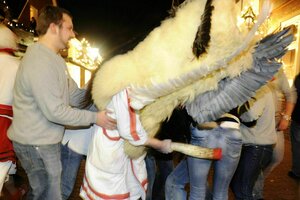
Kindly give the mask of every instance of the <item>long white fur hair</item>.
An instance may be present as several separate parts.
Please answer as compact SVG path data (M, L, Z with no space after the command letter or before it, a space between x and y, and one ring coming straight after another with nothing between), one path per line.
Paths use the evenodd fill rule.
M16 36L10 29L3 24L0 24L0 49L7 48L13 49L17 49Z

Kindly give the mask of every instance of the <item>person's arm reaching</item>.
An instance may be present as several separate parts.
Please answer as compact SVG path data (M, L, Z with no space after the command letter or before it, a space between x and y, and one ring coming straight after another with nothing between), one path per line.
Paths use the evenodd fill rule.
M173 151L171 147L171 145L172 141L169 139L161 140L154 138L148 138L144 145L147 146L151 147L163 153L168 154L166 153L171 153Z

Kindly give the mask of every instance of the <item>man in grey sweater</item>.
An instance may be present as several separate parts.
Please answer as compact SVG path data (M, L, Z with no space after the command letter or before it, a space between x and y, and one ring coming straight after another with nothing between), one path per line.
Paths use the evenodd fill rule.
M38 18L37 25L37 29L39 36L39 41L28 48L21 62L19 70L17 74L14 89L14 99L13 106L14 118L11 126L8 132L8 136L13 142L15 152L27 174L32 191L28 195L28 199L49 199L61 200L61 175L60 146L64 131L64 125L73 126L88 126L92 124L96 124L106 129L114 129L117 123L106 115L106 110L98 113L85 110L80 110L75 108L80 100L85 96L84 91L79 89L76 84L69 75L65 62L59 54L60 50L66 48L69 40L75 36L73 29L72 19L69 12L59 7L47 6L41 12Z

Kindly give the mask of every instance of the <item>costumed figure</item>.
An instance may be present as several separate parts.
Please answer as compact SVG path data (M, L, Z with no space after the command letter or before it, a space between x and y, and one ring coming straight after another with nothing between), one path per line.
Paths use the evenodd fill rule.
M159 129L161 122L168 118L175 107L186 104L191 104L189 114L199 123L215 120L225 113L248 100L255 92L259 88L271 78L281 65L277 60L285 53L285 48L293 40L287 30L277 33L259 41L255 37L255 33L260 25L269 14L270 7L268 2L264 5L257 23L246 36L242 35L236 25L234 9L235 5L234 1L210 0L206 1L198 0L188 0L179 7L174 18L167 19L130 52L115 57L103 64L94 79L92 93L94 102L98 108L112 110L111 116L117 119L118 125L118 131L108 131L96 127L94 137L89 150L86 165L86 171L81 192L82 198L105 199L112 198L129 199L145 198L145 184L146 178L144 162L145 146L149 146L146 141L153 137ZM165 147L167 151L176 150L177 144L171 143L169 148ZM197 147L192 145L184 148L186 154ZM110 83L110 88L105 84Z
M0 92L1 90L0 97L0 192L1 192L4 182L8 174L15 174L16 170L16 157L13 148L12 142L8 139L7 135L7 131L12 121L13 113L12 107L13 95L13 87L16 74L19 64L19 59L13 56L13 52L17 49L16 37L12 31L5 26L0 24Z

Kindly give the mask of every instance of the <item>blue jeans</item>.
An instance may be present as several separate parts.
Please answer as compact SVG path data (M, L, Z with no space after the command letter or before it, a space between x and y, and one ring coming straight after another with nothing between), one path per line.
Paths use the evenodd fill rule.
M170 160L157 159L152 155L148 153L145 160L146 164L147 171L148 185L146 196L146 200L164 199L165 189L165 182L168 176L173 170L174 168L172 159Z
M13 142L14 149L18 158L28 177L31 189L28 194L27 199L32 200L61 200L61 173L60 148L60 144L44 145L37 146L35 145L25 145L15 142Z
M152 196L154 181L155 181L156 169L156 164L154 156L148 153L146 157L145 158L146 167L147 173L148 185L146 195L146 200L152 200Z
M292 160L292 166L291 171L296 175L300 177L300 124L294 121L292 121L290 131L291 142Z
M252 200L254 199L252 195L253 188L256 181L259 175L268 165L271 161L273 148L272 145L243 145L242 150L240 161L237 168L231 183L231 188L235 196L235 199L240 200Z
M62 196L63 200L64 200L68 199L72 192L76 181L78 170L80 166L81 161L83 157L84 156L73 151L68 147L68 143L65 145L61 145L61 152L62 172L62 185L61 183Z
M201 199L205 200L207 197L207 179L210 168L213 162L214 170L214 174L211 198L215 200L220 199L224 200L228 199L228 192L229 184L239 161L242 143L241 134L239 130L226 128L226 129L220 127L210 130L199 130L193 127L191 129L192 133L191 140L191 144L211 148L222 148L222 159L215 161L190 157L187 158L187 161L183 161L178 165L173 173L168 177L166 185L166 199L186 199L186 192L184 191L184 187L187 182L190 182L190 199Z
M173 171L168 177L165 184L165 199L168 200L183 200L187 199L187 193L185 189L186 184L190 182L189 178L189 174L188 169L187 162L186 158L179 163Z

